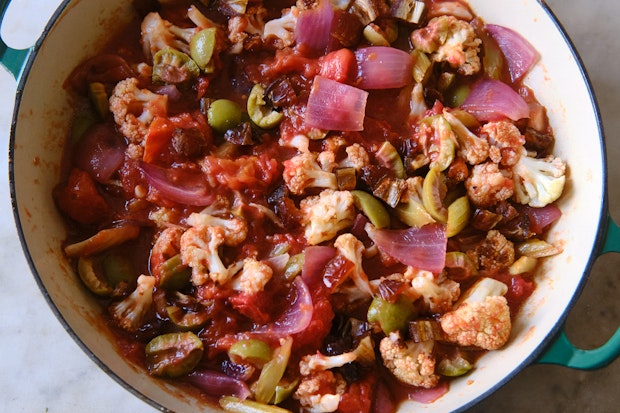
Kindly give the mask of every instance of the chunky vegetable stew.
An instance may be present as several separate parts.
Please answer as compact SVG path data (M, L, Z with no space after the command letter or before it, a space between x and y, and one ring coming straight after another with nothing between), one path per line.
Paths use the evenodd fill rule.
M527 40L510 29L481 21L465 2L432 0L166 1L135 1L136 18L98 54L78 65L67 80L66 89L75 96L76 112L67 146L67 168L53 195L69 229L65 249L83 283L99 300L125 354L155 376L176 380L186 391L199 392L228 411L394 412L407 397L429 404L449 391L450 381L469 374L482 354L510 344L511 322L535 287L538 261L562 250L545 240L546 231L562 214L555 204L564 190L566 163L553 154L554 136L544 108L523 80L540 56Z

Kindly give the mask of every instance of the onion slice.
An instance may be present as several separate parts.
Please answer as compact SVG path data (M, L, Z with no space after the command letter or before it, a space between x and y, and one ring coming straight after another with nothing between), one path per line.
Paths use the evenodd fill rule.
M209 395L214 396L233 395L241 400L244 400L252 394L246 383L222 373L209 370L197 370L188 375L186 379L191 383Z
M309 289L301 277L296 277L292 284L295 290L295 298L277 320L272 323L260 326L249 333L253 336L267 336L273 338L280 338L289 336L300 332L306 329L312 320L313 310L313 304Z
M412 72L413 64L412 57L407 53L397 48L382 46L374 46L358 49L355 53L357 63L359 71L359 82L358 86L363 89L384 89L399 88L409 84L412 80Z
M213 203L216 197L211 191L211 188L205 180L202 172L198 171L186 170L178 168L164 168L151 164L141 162L140 167L144 173L149 184L160 193L163 198L180 204L196 206L207 206Z
M481 80L475 84L467 97L461 106L461 108L473 115L480 121L494 121L508 118L514 121L529 117L529 106L522 97L509 86L499 80Z
M509 28L497 25L488 24L484 27L496 41L506 59L511 79L513 83L520 81L539 59L540 55L536 49L520 34Z
M359 131L363 130L366 104L368 96L368 92L362 90L321 76L315 76L309 97L305 115L305 123L309 126L325 130L355 131Z
M119 169L123 162L125 157L125 146L122 140L115 132L114 128L105 123L99 123L90 127L78 143L74 158L75 163L78 167L87 172L96 180L102 183L107 183L114 173Z
M323 53L327 48L330 38L331 29L334 18L334 12L330 0L320 0L316 8L300 11L295 28L295 36L297 44L302 44L310 49L311 51Z
M418 228L411 228L403 230L397 230L377 229L368 224L366 229L371 239L373 240L380 250L404 264L418 269L430 271L437 274L443 270L445 263L447 244L447 239L444 225L438 224L428 224Z

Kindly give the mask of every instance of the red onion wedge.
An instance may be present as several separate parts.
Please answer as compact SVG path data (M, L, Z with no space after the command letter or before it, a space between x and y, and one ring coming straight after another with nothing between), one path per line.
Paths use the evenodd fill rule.
M91 126L78 143L74 157L76 166L87 172L96 180L105 184L120 167L124 160L125 150L125 146L122 139L117 135L113 127L107 124L102 123Z
M413 64L411 56L406 52L392 47L380 46L376 46L358 49L355 53L356 59L358 65L360 82L358 86L363 89L387 89L403 87L412 81L412 68Z
M305 123L309 126L325 130L355 131L359 131L363 130L366 104L368 96L368 92L362 90L352 86L346 85L330 79L324 78L320 76L315 76L309 97L305 115Z
M558 207L552 204L550 204L540 208L531 207L527 205L519 206L517 208L521 214L527 215L529 219L529 229L536 234L540 234L550 225L561 217L562 213Z
M302 44L310 49L311 51L323 53L327 48L330 38L331 29L334 18L334 12L330 0L319 0L317 7L313 9L305 10L301 11L297 19L295 30L295 35L297 44Z
M429 224L418 228L412 228L401 230L397 230L377 229L370 225L366 225L366 229L371 239L373 240L380 250L404 264L418 269L430 271L437 274L443 270L445 263L447 244L447 239L444 225L436 224Z
M219 372L208 370L197 370L187 376L187 381L193 384L209 395L214 396L232 395L242 400L244 400L252 394L246 383L242 381Z
M211 190L212 189L205 180L202 172L198 171L176 168L164 168L151 164L141 162L140 167L144 173L148 182L153 188L157 190L162 197L170 201L182 204L196 206L207 206L214 202L216 197Z
M303 280L308 286L314 290L316 286L323 284L323 273L328 262L335 257L337 250L333 247L316 245L318 246L310 246L305 249L304 254L304 262L302 267L301 276Z
M497 25L488 24L484 27L496 41L506 59L511 79L513 83L520 81L539 59L540 55L536 49L523 37L518 33L508 28Z
M461 106L462 109L472 114L480 121L494 121L508 118L514 121L529 117L529 106L522 97L509 86L502 82L497 80L483 80L476 83Z
M311 296L308 287L304 282L301 277L296 277L292 284L295 290L295 298L277 320L272 323L260 326L249 333L253 336L267 336L273 338L280 338L289 336L300 332L306 329L312 320L313 310L313 305Z

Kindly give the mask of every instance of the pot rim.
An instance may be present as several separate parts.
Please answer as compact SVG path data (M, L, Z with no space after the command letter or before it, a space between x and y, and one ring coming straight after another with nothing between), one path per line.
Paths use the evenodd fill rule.
M535 349L499 381L488 388L478 396L458 408L453 412L463 412L473 407L497 391L512 379L525 368L534 363L542 356L560 333L568 316L582 293L589 278L592 268L604 245L606 233L610 219L608 201L608 174L604 127L599 106L590 78L580 55L561 22L544 0L536 0L561 35L576 63L586 87L595 116L601 153L602 199L598 214L598 225L595 242L573 295L554 325ZM48 21L40 36L32 47L25 51L24 62L17 75L17 86L9 135L9 189L13 214L19 240L27 262L41 293L57 319L65 330L92 361L104 372L129 392L157 410L168 411L166 407L146 396L118 375L91 351L65 319L47 291L43 283L27 245L18 208L16 196L14 162L15 130L23 92L28 81L29 74L34 64L39 51L47 36L70 3L77 0L63 0ZM12 0L1 0L8 5Z

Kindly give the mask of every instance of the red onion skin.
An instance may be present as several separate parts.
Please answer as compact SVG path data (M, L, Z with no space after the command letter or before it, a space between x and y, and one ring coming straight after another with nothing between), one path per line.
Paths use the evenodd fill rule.
M336 249L328 246L310 246L305 249L304 263L302 267L301 277L312 291L319 286L323 284L323 273L328 262L336 256Z
M364 121L366 104L368 96L368 92L362 90L321 76L316 76L311 90L305 115L305 123L309 126L327 130L354 131L360 131L364 129Z
M439 273L443 270L445 263L445 258L447 246L447 240L444 226L439 224L429 224L419 228L413 228L402 230L373 229L369 234L371 238L380 249L388 255L396 259L403 264L423 270Z
M90 127L78 143L74 157L76 165L81 169L87 172L96 180L105 184L120 167L124 160L125 145L123 141L109 124L96 124Z
M162 197L170 201L182 204L196 206L207 206L214 202L216 196L212 193L210 188L200 173L180 170L169 170L143 162L141 162L140 167L144 173L150 185L157 190ZM178 174L177 179L173 182L170 177L171 173Z
M476 83L460 108L472 114L480 121L495 121L508 118L514 121L529 117L529 107L523 98L509 86L502 82L497 80L483 80Z
M331 29L334 18L334 13L330 0L320 0L316 8L302 11L299 15L295 29L295 35L297 44L302 45L312 52L322 54L327 48L330 38Z
M525 205L517 207L521 214L526 214L529 218L529 229L536 234L541 234L550 225L561 217L562 213L558 207L552 204L546 206L541 208L536 208Z
M252 394L245 382L215 371L207 370L197 370L188 375L186 380L198 387L207 394L214 396L232 395L237 397L241 400L244 400Z
M390 47L380 46L369 47L358 49L355 54L359 70L359 81L358 86L363 89L385 89L400 88L412 82L412 70L413 62L410 55L402 50Z
M517 83L525 76L540 58L540 54L523 36L509 28L497 25L488 24L484 27L496 41L506 59L512 82Z

